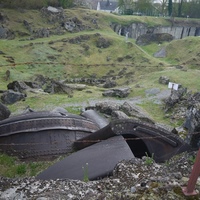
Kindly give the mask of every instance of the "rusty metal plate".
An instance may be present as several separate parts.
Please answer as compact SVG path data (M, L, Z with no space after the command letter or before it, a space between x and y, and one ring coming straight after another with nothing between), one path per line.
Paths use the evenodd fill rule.
M84 132L80 132L65 130L44 130L44 131L25 133L20 133L11 135L8 137L1 137L0 140L0 147L1 151L6 153L10 155L14 155L19 157L22 158L28 158L33 157L31 158L36 158L39 156L44 156L57 155L69 153L73 152L73 142L77 140L78 138L82 138L90 133Z
M56 130L60 129L71 130L75 131L76 130L88 131L93 132L99 129L97 125L90 121L83 119L64 117L59 117L54 118L47 117L45 118L40 118L26 119L14 122L3 124L0 125L0 137L3 136L14 134L22 132L33 132L45 130Z
M78 150L86 147L111 137L119 135L123 135L125 139L133 151L135 145L142 151L140 153L137 149L137 155L145 155L144 148L147 152L149 156L153 156L156 162L163 162L170 158L174 155L191 149L189 145L184 142L181 138L168 131L154 125L144 123L129 119L125 119L121 120L117 120L113 121L108 125L102 129L99 130L94 133L89 135L74 142L74 148ZM142 150L138 144L140 139L140 143L143 148Z
M35 112L12 117L9 119L4 120L0 122L0 150L11 155L15 155L21 158L35 157L39 156L52 155L57 155L65 153L69 153L73 151L73 144L76 140L86 136L94 132L99 129L98 125L91 121L79 116L69 114L64 116L58 113L44 112Z

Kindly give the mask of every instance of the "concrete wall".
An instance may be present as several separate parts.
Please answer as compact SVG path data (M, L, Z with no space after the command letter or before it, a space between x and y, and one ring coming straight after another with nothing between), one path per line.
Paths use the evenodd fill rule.
M149 33L167 33L171 34L174 38L175 39L181 39L185 37L192 36L200 36L200 27L180 27L182 26L165 27L161 26L157 27L147 27L146 24L138 23L134 23L128 26L123 26L119 24L111 24L111 28L117 33L123 36L126 36L127 33L130 33L127 35L131 38L137 39L138 36Z

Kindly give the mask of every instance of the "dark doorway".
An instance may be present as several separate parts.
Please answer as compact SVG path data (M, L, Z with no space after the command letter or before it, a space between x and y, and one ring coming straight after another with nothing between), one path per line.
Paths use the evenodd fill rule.
M151 158L151 155L146 145L143 140L136 136L131 134L123 134L123 136L126 140L126 141L135 157L140 158L142 158L144 156L150 156Z

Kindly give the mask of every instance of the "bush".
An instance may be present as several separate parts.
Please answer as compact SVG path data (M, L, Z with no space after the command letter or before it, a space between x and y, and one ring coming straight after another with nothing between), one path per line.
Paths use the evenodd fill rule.
M47 5L47 0L28 0L30 1L24 0L16 0L10 1L4 0L0 0L0 2L2 6L2 7L11 8L19 8L34 9L42 8L42 7Z
M14 0L10 1L6 0L0 0L0 3L1 7L10 8L17 8L34 9L41 9L43 7L48 6L52 6L57 7L62 6L63 8L72 7L73 5L74 0L27 0Z

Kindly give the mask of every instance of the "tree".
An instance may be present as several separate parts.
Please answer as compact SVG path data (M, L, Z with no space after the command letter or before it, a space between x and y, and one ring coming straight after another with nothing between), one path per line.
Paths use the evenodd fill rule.
M160 13L161 11L162 16L165 16L166 15L166 11L167 5L168 0L160 0L161 8Z
M178 17L181 17L182 16L182 12L183 0L179 0L178 5Z
M194 18L200 18L200 0L192 0L188 2L184 2L183 4L182 11L182 15L186 16L185 17L189 16L187 17Z
M153 6L152 1L150 0L138 0L136 4L136 11L139 12L143 13L147 15L152 15L155 9Z
M33 9L37 9L41 8L45 6L62 6L64 8L72 7L74 2L74 0L0 0L0 3L2 7L15 8L20 8Z
M68 8L73 6L74 0L59 0L60 5L64 8Z
M122 14L132 14L134 9L135 1L133 0L118 0L118 5Z
M172 0L169 0L168 5L168 13L171 18L172 15L173 5L172 4Z
M188 13L190 17L196 18L200 18L200 11L199 13L200 9L200 0L194 0L190 2L191 8L190 9L190 13Z

